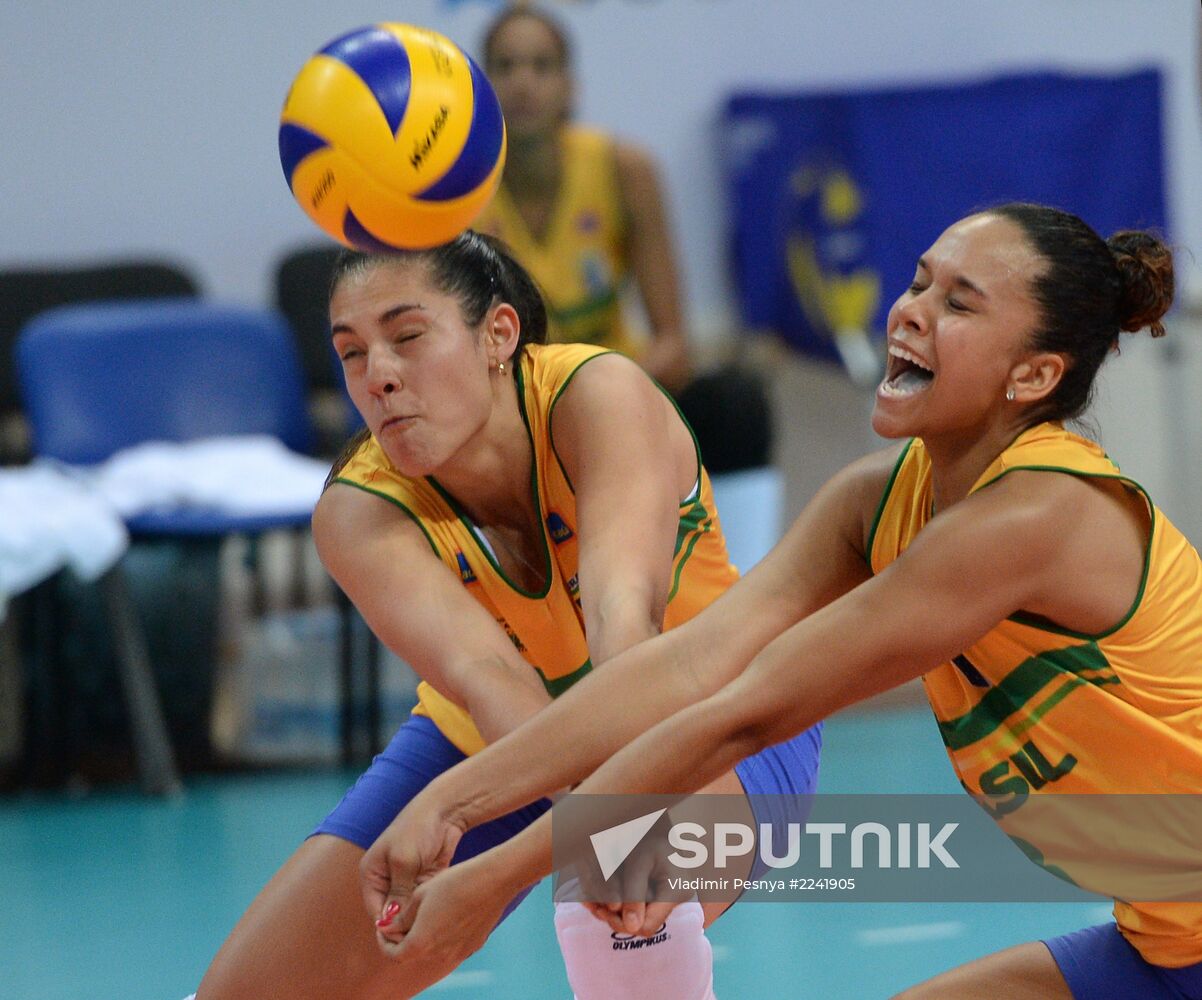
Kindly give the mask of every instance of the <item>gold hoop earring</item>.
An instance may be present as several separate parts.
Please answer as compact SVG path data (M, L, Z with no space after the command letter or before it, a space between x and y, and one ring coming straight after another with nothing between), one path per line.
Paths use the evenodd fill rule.
M498 361L497 366L497 371L499 375L504 376L506 372L505 362L501 361Z
M1013 387L1009 387L1006 392L1005 397L1007 401L1013 402L1016 396L1015 391Z

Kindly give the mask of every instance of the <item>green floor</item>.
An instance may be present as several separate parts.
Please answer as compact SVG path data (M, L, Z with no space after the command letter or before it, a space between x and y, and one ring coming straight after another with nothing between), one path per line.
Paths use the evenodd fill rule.
M211 955L258 888L344 790L354 775L343 773L192 779L180 800L160 803L127 791L93 795L83 800L44 796L0 799L0 997L4 1000L179 1000L194 989ZM813 904L747 903L735 907L710 931L716 955L716 991L721 1000L800 997L876 1000L942 969L1004 946L1106 920L1109 909L1093 904ZM928 711L916 708L844 716L828 724L820 790L827 792L953 792L957 789ZM551 928L549 893L541 886L476 956L426 995L494 1000L571 1000Z

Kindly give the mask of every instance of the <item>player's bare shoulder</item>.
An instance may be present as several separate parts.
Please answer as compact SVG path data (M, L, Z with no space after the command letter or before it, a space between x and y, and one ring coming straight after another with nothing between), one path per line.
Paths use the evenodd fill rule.
M842 492L850 508L856 512L859 522L865 527L865 535L877 512L901 458L909 445L908 441L890 445L861 457L844 468L832 481Z
M335 481L326 488L316 504L312 519L313 538L320 558L327 569L338 578L338 568L357 559L374 559L373 553L386 552L391 545L402 544L421 554L430 551L424 532L412 514L383 496L347 483Z

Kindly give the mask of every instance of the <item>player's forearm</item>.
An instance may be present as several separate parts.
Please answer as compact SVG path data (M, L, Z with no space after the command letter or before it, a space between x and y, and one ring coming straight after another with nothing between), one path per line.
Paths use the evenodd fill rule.
M660 634L663 615L662 606L656 607L650 595L633 587L617 588L600 598L594 607L586 607L590 656L594 667L599 667L625 651Z
M470 665L463 673L471 675L471 681L462 685L464 690L461 700L485 742L493 743L519 727L550 704L551 697L534 669L524 662L517 665L490 661Z
M761 617L743 621L741 628L730 628L720 616L708 624L700 619L637 646L612 659L515 731L438 778L429 788L440 813L456 825L466 829L583 779L620 748L661 720L716 691L748 662L778 626L767 607L761 607Z
M486 743L494 743L521 726L550 703L550 696L544 691L539 693L520 688L506 693L506 698L494 700L485 698L469 704L468 710L473 722Z
M491 890L505 894L508 899L552 873L552 813L547 813L515 836L480 855L468 863L480 865L485 877L495 880Z
M613 754L658 722L715 692L738 675L773 638L810 610L809 602L820 600L823 594L798 593L792 578L793 555L788 551L768 559L691 621L617 655L519 728L438 778L429 786L431 805L450 822L466 829L582 780Z
M587 794L688 794L696 791L729 771L740 761L762 749L761 730L730 710L731 700L725 691L686 708L658 724L620 750L579 785L576 791ZM802 722L797 731L810 723Z
M920 675L946 657L949 641L942 638L910 637L905 651L898 651L896 638L917 613L873 600L870 591L882 589L876 580L790 627L758 653L744 671L717 693L659 723L618 751L576 789L588 794L687 794L702 788L747 757L794 736L837 711ZM931 627L928 632L940 633L950 627Z
M751 730L741 730L728 713L712 711L721 694L686 709L664 721L612 757L580 786L578 792L599 794L620 792L673 793L687 794L708 783L757 749ZM494 880L496 891L512 895L550 873L553 867L552 829L553 814L547 814L516 836L468 863L480 865L482 878ZM591 830L577 827L586 814L575 812L555 815L555 822L567 823L557 834L570 853L572 846L583 847Z
M624 743L678 709L705 695L695 689L689 670L665 670L652 649L667 636L639 645L610 661L604 669L595 671L519 728L439 777L427 789L442 816L466 830L581 780Z

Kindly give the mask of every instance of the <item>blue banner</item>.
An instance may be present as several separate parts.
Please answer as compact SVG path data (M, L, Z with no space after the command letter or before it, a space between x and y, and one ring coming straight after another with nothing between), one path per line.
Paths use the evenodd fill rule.
M912 279L915 261L950 223L976 209L1011 199L1048 203L1079 214L1105 236L1120 228L1166 228L1160 78L1155 70L1094 78L1050 73L1006 77L958 85L818 94L735 94L728 102L723 122L732 213L734 268L743 324L748 329L774 331L797 349L814 356L849 362L847 338L866 335L879 344L889 306Z

